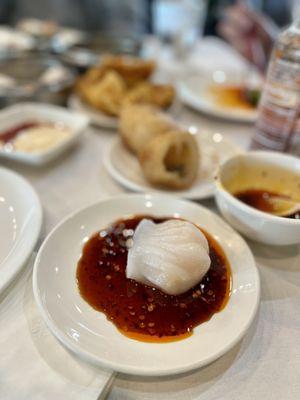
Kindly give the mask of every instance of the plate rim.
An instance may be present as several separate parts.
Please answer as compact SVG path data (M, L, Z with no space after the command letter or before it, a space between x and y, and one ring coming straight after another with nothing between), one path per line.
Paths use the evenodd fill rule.
M37 281L38 281L39 258L48 242L59 228L78 214L86 210L111 200L121 200L125 198L136 197L147 200L163 197L170 200L170 196L162 194L145 194L130 193L128 194L123 194L113 197L109 196L78 209L71 213L55 226L47 236L40 248L34 262L32 281L35 301L45 323L50 331L63 346L69 350L79 358L95 366L137 376L168 376L175 375L195 370L207 365L221 357L231 349L244 337L255 318L260 304L261 290L260 276L253 253L244 238L219 216L204 206L181 198L175 198L178 202L191 203L202 209L202 211L217 219L218 222L231 231L238 238L250 257L253 272L257 290L255 300L252 307L252 313L248 315L248 319L242 331L220 351L205 359L183 367L177 367L166 370L160 369L152 370L131 366L124 364L101 360L92 353L86 350L82 349L69 339L67 335L48 317L47 309L43 306Z
M155 187L144 187L132 181L118 172L118 171L113 164L111 155L117 145L122 144L122 139L118 136L113 139L110 142L107 146L103 156L103 164L108 174L119 184L124 188L132 191L136 193L145 193L161 195L165 195L173 197L178 197L182 199L191 200L203 200L211 198L215 195L215 187L212 181L212 189L205 194L200 195L194 194L188 194L188 190L185 190L186 194L181 194L179 190L174 192L160 189L156 189ZM236 154L244 152L243 148L229 139L222 135L224 141L228 142L233 147ZM127 147L123 145L125 149ZM129 150L126 151L130 152Z
M29 245L27 245L27 251L24 247L23 253L22 260L17 260L12 263L10 262L9 272L6 274L6 278L3 282L1 277L0 284L0 293L4 291L15 278L22 269L25 268L26 264L32 253L40 236L42 226L43 218L43 212L41 202L37 193L33 186L21 175L7 168L0 166L0 175L4 170L4 173L14 177L12 179L16 179L20 182L22 182L23 187L26 187L26 190L30 191L32 196L34 200L35 214L35 225L32 226L30 230L33 233L29 242ZM4 267L7 262L8 261L4 261Z

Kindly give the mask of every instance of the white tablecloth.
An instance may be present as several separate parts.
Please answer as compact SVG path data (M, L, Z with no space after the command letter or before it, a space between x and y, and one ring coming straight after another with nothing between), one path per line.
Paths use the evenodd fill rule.
M249 399L295 400L300 399L300 246L278 248L250 243L258 264L262 283L261 305L256 319L243 340L224 356L213 364L187 375L170 378L154 378L148 379L118 374L108 400L161 400L165 399L202 400L251 400ZM44 223L42 231L42 238L66 215L101 198L124 192L124 190L109 177L103 167L102 159L108 145L116 133L93 128L89 128L85 136L77 146L46 167L37 168L21 166L8 161L0 163L25 176L33 185L39 194L44 210ZM246 148L249 143L253 128L247 125L217 121L183 108L180 113L180 118L184 122L212 132L220 132ZM201 203L215 210L213 199Z
M167 379L146 379L119 375L109 396L109 400L130 399L156 400L165 399L201 399L210 400L215 399L230 400L234 399L245 400L251 399L296 400L300 394L300 247L273 248L256 244L250 244L258 261L262 284L262 301L257 319L242 342L219 360L207 367L186 376ZM42 237L46 235L53 226L69 213L101 198L125 191L107 175L102 163L102 157L107 146L116 133L90 128L80 144L51 165L38 169L14 164L10 162L2 163L25 176L35 187L42 201L45 216ZM245 147L249 142L252 128L246 125L234 124L222 121L215 121L184 108L181 117L184 121L208 130L221 132ZM206 200L202 204L214 209L214 200Z
M32 285L32 275L33 255L21 274L0 297L0 399L15 400L50 400L63 398L65 400L95 400L104 392L106 387L110 385L112 375L111 371L101 371L81 361L61 346L47 328L38 310L34 300Z

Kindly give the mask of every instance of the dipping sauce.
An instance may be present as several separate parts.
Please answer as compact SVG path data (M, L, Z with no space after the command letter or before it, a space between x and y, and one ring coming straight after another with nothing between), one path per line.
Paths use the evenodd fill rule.
M234 196L244 203L252 207L265 212L272 214L276 214L276 209L274 205L268 200L273 197L278 197L283 199L292 200L289 196L284 195L266 190L256 189L248 189L241 192L234 194ZM300 219L300 211L286 216L283 217L287 218Z
M21 124L11 128L4 132L0 133L0 149L3 148L6 152L15 151L33 153L38 153L46 151L51 148L54 147L68 138L71 134L70 130L65 128L62 124L58 123L32 121Z
M213 85L210 89L211 93L213 96L214 100L218 105L231 108L239 108L248 109L252 110L256 108L259 98L260 93L259 90L253 89L249 89L244 86L232 85Z
M28 122L20 124L9 129L3 132L0 132L0 142L5 143L11 142L14 139L20 134L30 128L38 126L40 123L36 121L30 121L32 122Z
M246 204L258 210L284 217L299 219L299 212L295 212L296 210L295 204L300 203L300 173L296 170L294 171L284 167L258 159L256 162L241 159L231 164L229 162L221 174L220 181L225 189L235 197Z
M170 218L155 218L147 216L137 216L133 218L118 221L108 228L93 235L84 246L82 255L77 268L77 278L80 294L93 308L104 313L109 320L125 335L131 338L143 341L160 342L179 340L191 335L194 327L210 319L217 312L223 309L229 298L231 278L230 268L224 253L214 239L204 232L209 244L211 263L210 269L201 281L185 293L178 295L169 295L156 288L139 283L131 279L126 279L127 249L126 242L131 239L136 227L143 218L150 219L157 223L165 221Z

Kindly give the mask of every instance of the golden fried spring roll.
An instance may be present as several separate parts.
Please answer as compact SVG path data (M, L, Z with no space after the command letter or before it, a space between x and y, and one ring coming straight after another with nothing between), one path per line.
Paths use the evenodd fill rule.
M119 128L119 132L125 144L133 153L138 154L146 143L155 137L163 134L168 131L175 129L176 126L174 121L165 114L162 113L154 107L149 105L141 105L134 104L123 106L120 113Z
M196 179L199 168L199 156L198 145L195 139L190 133L178 130L173 130L154 138L145 144L139 154L139 160L144 174L148 181L153 185L173 189L184 189L190 187Z

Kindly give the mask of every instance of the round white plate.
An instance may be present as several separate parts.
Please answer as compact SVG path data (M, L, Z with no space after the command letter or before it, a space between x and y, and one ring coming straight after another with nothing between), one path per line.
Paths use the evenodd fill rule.
M107 115L99 110L97 110L86 104L80 99L78 95L72 94L68 100L68 106L72 109L80 112L86 115L90 120L93 124L103 128L113 129L117 129L118 125L118 119L115 117L111 117Z
M107 199L81 210L65 219L52 231L43 244L37 256L34 267L33 280L34 295L40 311L49 328L62 344L86 361L96 365L131 374L160 376L179 373L197 368L211 362L232 348L243 336L254 318L259 302L260 285L258 272L252 255L247 245L242 238L217 216L202 206L169 196L132 194ZM232 271L232 292L227 305L222 311L214 315L211 320L195 328L193 335L184 340L168 343L146 343L130 339L121 334L112 323L107 320L104 314L93 309L79 294L76 279L77 263L81 255L83 245L91 235L120 218L137 214L144 214L160 216L180 216L201 226L217 240L227 255Z
M238 146L229 140L223 137L220 133L210 134L206 132L197 132L192 126L189 131L193 131L198 142L201 155L201 164L197 179L189 189L179 190L158 189L152 186L145 178L137 157L128 150L119 137L112 141L110 146L105 155L104 160L104 164L108 172L115 180L126 188L138 192L142 192L161 193L173 195L189 199L204 199L213 196L215 191L214 180L219 164L223 162L228 158L243 151Z
M22 268L33 250L39 236L42 220L42 211L39 199L31 185L20 176L10 170L0 167L0 235L1 239L0 244L0 291L5 288Z
M118 118L116 117L109 116L102 112L86 104L82 101L78 95L73 93L68 100L68 106L72 109L80 112L87 116L93 124L101 128L117 130L118 126ZM167 111L174 116L178 114L180 106L178 99L175 99L172 104Z
M223 107L219 105L214 101L213 97L209 95L209 86L212 82L209 80L202 79L196 76L191 76L179 82L177 86L178 95L182 102L196 110L210 115L216 117L232 121L254 123L257 118L257 110L249 110L241 108L237 108Z

